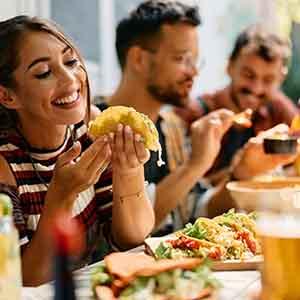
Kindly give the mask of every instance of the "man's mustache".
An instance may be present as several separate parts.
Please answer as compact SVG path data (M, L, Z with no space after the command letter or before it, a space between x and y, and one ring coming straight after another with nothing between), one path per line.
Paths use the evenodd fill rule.
M191 77L187 78L185 78L185 79L179 82L179 84L183 84L188 83L194 84L194 79Z
M242 88L240 91L240 93L246 96L253 96L262 100L266 99L266 94L260 94L258 95L252 92L250 89L246 88Z

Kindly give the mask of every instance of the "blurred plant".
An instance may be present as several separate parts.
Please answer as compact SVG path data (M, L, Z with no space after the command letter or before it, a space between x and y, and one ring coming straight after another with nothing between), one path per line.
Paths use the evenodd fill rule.
M276 6L278 14L280 34L287 38L291 39L292 49L292 58L290 67L288 75L283 85L283 90L296 104L300 96L300 79L298 75L300 66L300 43L299 39L300 31L300 0L276 0Z
M276 6L279 18L279 23L281 34L282 34L286 37L289 37L292 30L292 23L294 22L299 23L300 21L300 0L276 0Z

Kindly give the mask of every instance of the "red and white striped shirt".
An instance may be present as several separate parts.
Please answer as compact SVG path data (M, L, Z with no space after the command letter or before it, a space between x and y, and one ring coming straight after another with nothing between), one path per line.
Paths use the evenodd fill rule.
M83 152L91 143L87 135L87 129L83 122L70 127L72 132L68 131L64 142L59 148L49 152L33 149L29 149L24 140L18 133L11 133L4 136L0 137L0 154L5 158L11 169L17 183L17 187L16 192L13 198L13 210L14 220L20 236L20 246L24 245L30 241L36 229L43 209L47 187L51 180L53 172L58 156L67 150L73 145L74 139L81 142ZM86 234L87 251L82 257L80 265L87 264L100 259L105 255L112 250L110 235L110 225L112 213L112 192L111 190L112 178L111 170L107 170L101 177L97 184L83 192L79 194L73 208L73 216L83 224Z

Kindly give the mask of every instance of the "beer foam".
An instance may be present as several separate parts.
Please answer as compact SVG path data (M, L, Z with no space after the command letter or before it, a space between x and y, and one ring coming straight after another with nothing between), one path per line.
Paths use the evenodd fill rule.
M296 216L287 215L277 216L269 215L260 217L257 223L258 227L259 233L265 236L269 236L283 238L300 238L300 215Z

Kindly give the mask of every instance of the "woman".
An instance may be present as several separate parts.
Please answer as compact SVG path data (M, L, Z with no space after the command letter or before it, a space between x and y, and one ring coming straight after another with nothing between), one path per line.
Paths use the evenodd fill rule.
M75 216L83 225L86 238L85 252L80 261L80 265L86 264L100 258L112 248L112 242L121 249L134 246L142 242L152 229L154 221L152 209L145 193L144 185L143 164L149 159L149 154L140 140L140 136L133 133L129 127L124 128L120 124L117 132L101 138L92 143L88 138L83 120L89 115L90 95L87 73L80 54L73 45L55 25L42 19L19 16L0 23L0 102L1 108L0 171L0 182L4 190L13 197L15 223L19 231L22 255L23 281L25 285L36 285L51 279L51 241L49 237L51 223L58 213L64 213L68 217ZM111 174L108 165L112 166L113 194L109 188L111 181Z

